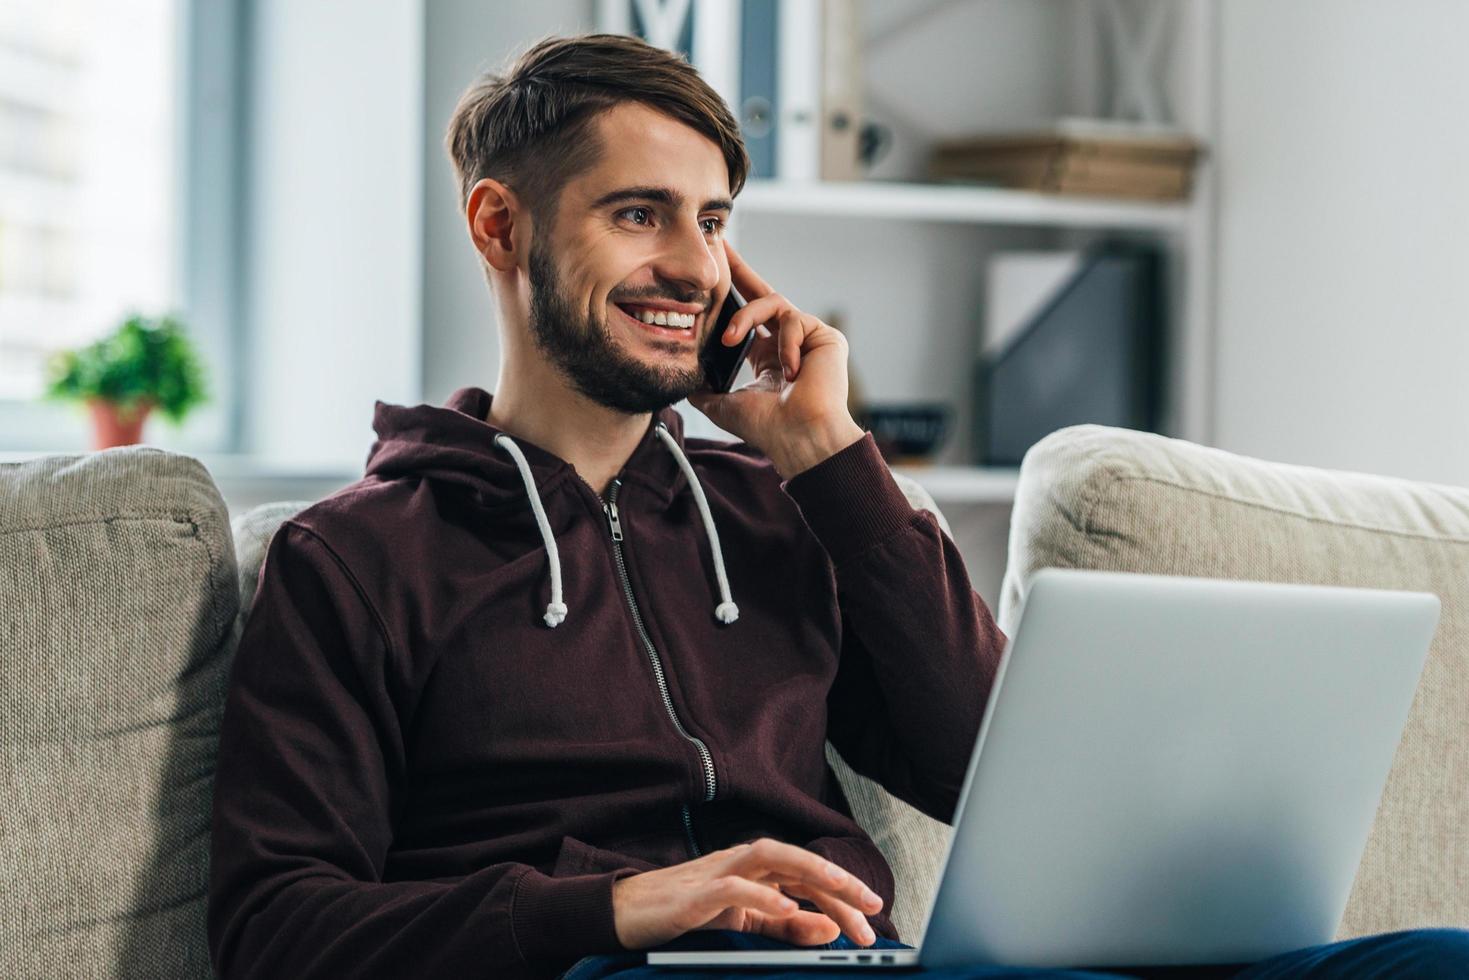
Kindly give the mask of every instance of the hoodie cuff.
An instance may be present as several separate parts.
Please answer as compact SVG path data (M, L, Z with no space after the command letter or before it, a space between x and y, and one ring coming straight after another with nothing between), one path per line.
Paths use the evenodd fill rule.
M828 553L834 564L861 553L905 527L916 512L897 484L871 433L867 432L863 437L820 463L801 472L780 485L798 505L806 522Z
M533 869L523 875L517 885L511 908L512 931L518 948L530 967L537 970L563 970L584 956L620 952L625 949L616 936L612 894L614 881L639 872L631 867L604 873L563 877L552 877Z

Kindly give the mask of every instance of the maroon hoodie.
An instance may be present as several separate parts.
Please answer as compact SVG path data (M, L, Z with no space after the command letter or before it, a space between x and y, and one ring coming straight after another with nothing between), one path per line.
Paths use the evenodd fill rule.
M959 551L930 514L912 509L868 436L787 482L748 444L682 437L682 417L664 408L602 499L565 460L487 424L491 395L466 386L441 407L377 404L365 477L294 515L272 538L232 669L220 738L213 811L208 933L214 967L224 977L554 976L585 955L619 951L612 911L613 881L766 835L801 845L848 869L884 898L884 910L869 919L878 935L898 938L887 914L895 893L890 867L852 814L823 751L828 738L853 767L934 818L951 820L1005 638L969 582Z

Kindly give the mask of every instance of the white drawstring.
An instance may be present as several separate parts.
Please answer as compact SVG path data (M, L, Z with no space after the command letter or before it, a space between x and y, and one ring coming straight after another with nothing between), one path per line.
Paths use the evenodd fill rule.
M495 436L494 443L509 452L515 461L525 486L549 558L551 577L551 600L547 607L544 619L548 626L555 627L565 620L568 610L563 600L559 553L541 502L531 469L522 451L507 434L501 433ZM715 610L715 617L724 625L738 620L739 611L731 595L718 536L704 492L688 460L664 424L656 424L655 432L672 453L690 485L710 542L721 600Z
M549 627L555 627L564 621L568 610L563 600L559 553L541 502L528 462L520 449L509 436L502 433L495 437L495 444L507 450L515 461L527 490L528 496L549 558L551 578L551 600L546 609L544 620Z
M658 422L654 431L672 453L691 487L710 542L721 600L715 611L715 616L721 623L730 624L738 619L739 611L732 598L723 561L719 538L702 488L692 468L677 442L668 431L664 423Z

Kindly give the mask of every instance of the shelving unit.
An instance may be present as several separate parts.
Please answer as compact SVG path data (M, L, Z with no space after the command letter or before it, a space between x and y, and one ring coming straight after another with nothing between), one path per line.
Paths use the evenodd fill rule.
M896 465L893 470L915 480L941 505L1013 504L1019 475L1018 467L965 467L910 465Z
M934 184L894 181L828 182L782 182L778 180L757 179L749 181L739 197L738 209L745 214L776 214L863 218L891 218L930 222L976 223L1003 226L1034 226L1054 228L1130 230L1175 233L1186 229L1191 214L1187 204L1135 202L1058 195L993 187Z
M745 255L759 254L761 275L811 313L840 315L853 342L852 364L872 401L942 400L957 407L953 436L932 465L896 467L922 484L943 507L1009 507L1013 502L1018 469L970 465L969 386L979 331L983 266L988 252L1014 248L1081 248L1102 236L1143 237L1165 248L1170 323L1164 433L1208 444L1211 434L1212 284L1215 144L1213 34L1217 0L1136 0L1171 5L1168 69L1161 81L1175 119L1208 147L1188 202L1158 203L1057 195L984 186L920 182L928 133L913 127L943 117L943 137L987 129L1022 128L1019 117L1104 114L1105 67L1094 49L1102 25L1096 0L1057 0L1044 4L998 0L945 0L908 6L904 39L887 41L879 24L869 34L869 114L899 128L909 151L877 166L861 181L750 179L738 198L728 234ZM966 52L963 63L941 58L945 44ZM869 2L872 20L901 16ZM1022 57L1000 49L1021 44L1040 45ZM862 266L860 276L839 263Z

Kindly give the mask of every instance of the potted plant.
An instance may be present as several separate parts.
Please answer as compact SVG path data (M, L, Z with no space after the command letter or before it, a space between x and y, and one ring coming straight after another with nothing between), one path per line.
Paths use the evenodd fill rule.
M207 400L200 359L179 321L167 315L153 320L136 314L127 318L112 334L80 349L59 351L51 358L46 398L85 402L91 411L94 427L94 448L99 449L138 443L148 414L155 408L173 424L179 424L191 409Z

